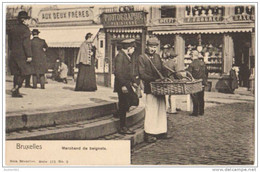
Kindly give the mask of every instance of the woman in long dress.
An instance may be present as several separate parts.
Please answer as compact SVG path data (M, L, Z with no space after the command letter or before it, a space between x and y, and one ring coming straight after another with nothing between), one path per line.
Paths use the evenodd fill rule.
M79 52L77 58L76 65L79 69L77 77L76 86L75 91L93 91L97 90L96 80L95 71L95 54L96 49L92 44L90 41L90 39L92 36L91 32L85 35L85 41L81 44Z

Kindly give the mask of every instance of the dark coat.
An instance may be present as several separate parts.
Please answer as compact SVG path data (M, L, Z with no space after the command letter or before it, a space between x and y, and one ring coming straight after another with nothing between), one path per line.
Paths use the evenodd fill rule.
M151 92L150 82L152 82L156 80L156 79L160 79L160 77L154 68L151 64L151 62L146 58L150 56L147 54L143 55L140 55L139 58L139 73L140 79L144 81L144 93L148 94L152 93ZM165 76L167 75L167 71L166 70L163 66L160 56L158 54L154 54L151 59L153 63L162 75Z
M26 61L28 57L32 57L31 43L30 38L31 33L29 29L26 25L20 23L10 30L10 48L11 52L9 61L11 73L13 75L28 75L32 74L32 67L31 63L26 62Z
M208 73L207 67L206 66L204 62L198 59L194 59L196 60L193 60L191 64L189 66L187 70L188 71L191 73L194 79L200 79L204 80L202 82L203 85L207 85Z
M41 39L37 37L34 37L31 41L32 49L32 53L33 59L32 64L34 69L33 74L42 74L46 73L48 69L47 64L47 59L44 49L43 51L44 47L46 50L48 47L45 41L46 40Z
M121 88L124 86L126 86L128 90L131 90L131 83L135 83L135 77L133 73L133 65L132 60L128 58L126 54L121 50L119 50L119 52L115 58L115 72L114 70L115 78L114 91L117 92L121 92Z

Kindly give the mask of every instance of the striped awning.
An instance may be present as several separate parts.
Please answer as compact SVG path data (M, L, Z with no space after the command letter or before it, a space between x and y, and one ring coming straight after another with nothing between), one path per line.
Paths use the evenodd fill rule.
M106 30L108 31L106 32L117 33L142 33L142 29L140 28L110 28Z
M199 33L204 34L217 34L222 33L239 32L252 32L252 28L242 28L240 29L215 29L199 30L184 30L168 31L153 31L153 34L159 35L176 34L195 34Z

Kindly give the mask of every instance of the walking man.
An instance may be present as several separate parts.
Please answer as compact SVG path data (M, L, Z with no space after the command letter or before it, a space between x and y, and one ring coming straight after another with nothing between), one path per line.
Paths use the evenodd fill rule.
M32 63L34 71L33 72L33 88L36 89L37 87L38 80L40 80L41 89L45 89L45 74L47 71L47 58L45 52L46 51L48 47L45 41L45 40L39 38L39 33L40 33L38 29L33 29L32 33L33 37L32 42L31 40L32 48L33 59Z
M134 53L135 49L135 40L133 39L127 39L121 42L122 46L122 49L120 50L115 58L115 78L114 91L117 92L118 96L119 104L118 102L119 107L119 111L118 111L120 119L120 126L119 133L122 134L134 134L135 132L126 127L126 113L133 104L133 101L138 101L138 99L136 95L137 100L133 100L135 99L135 94L132 87L138 87L133 72L133 64L131 55Z
M195 116L204 115L204 89L207 83L208 73L207 68L204 62L198 59L199 54L197 50L193 50L192 53L192 62L189 66L187 70L188 71L190 72L195 79L201 79L203 80L202 85L203 83L203 90L199 92L192 94L191 93L191 97L193 102L193 113L189 116Z
M26 75L31 75L32 73L31 64L30 64L32 60L32 54L30 37L31 33L28 27L29 20L30 18L27 13L28 12L22 11L18 13L18 24L11 30L10 37L10 50L11 48L10 63L9 61L11 73L14 77L13 82L12 97L22 97L22 96L19 91L20 87L21 88Z

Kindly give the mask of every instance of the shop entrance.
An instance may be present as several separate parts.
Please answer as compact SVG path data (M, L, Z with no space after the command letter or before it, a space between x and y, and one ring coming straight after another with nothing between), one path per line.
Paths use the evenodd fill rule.
M234 51L235 55L233 60L233 66L238 66L239 68L239 72L238 76L239 80L239 86L244 87L248 87L249 85L250 69L254 67L254 59L250 57L251 38L251 34L249 33L237 33L233 35L234 47Z

